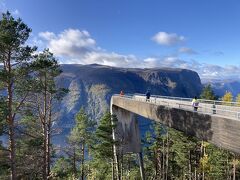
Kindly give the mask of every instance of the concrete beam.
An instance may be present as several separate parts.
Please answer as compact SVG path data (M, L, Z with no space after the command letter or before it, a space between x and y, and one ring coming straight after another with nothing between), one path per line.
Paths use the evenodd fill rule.
M158 105L145 102L136 101L132 99L116 96L112 96L112 104L117 107L121 108L149 119L159 122L169 127L183 132L187 135L191 136L195 136L201 140L204 140L216 145L217 146L230 151L240 154L240 121L228 118L220 117L216 115L203 114L196 112L163 106Z

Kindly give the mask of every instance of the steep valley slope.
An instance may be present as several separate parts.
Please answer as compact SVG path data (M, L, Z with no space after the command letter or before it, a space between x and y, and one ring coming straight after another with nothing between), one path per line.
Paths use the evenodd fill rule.
M90 117L98 122L104 112L108 110L111 97L115 93L119 94L122 89L126 95L126 93L145 93L147 89L151 89L151 94L184 97L192 97L196 95L199 95L202 89L202 85L199 77L197 73L193 71L185 69L158 68L154 69L121 68L112 67L94 64L88 65L75 65L61 65L63 72L58 78L57 81L59 85L69 89L69 93L61 102L58 114L58 126L62 128L62 135L66 135L73 126L74 124L74 117L81 107L84 107Z

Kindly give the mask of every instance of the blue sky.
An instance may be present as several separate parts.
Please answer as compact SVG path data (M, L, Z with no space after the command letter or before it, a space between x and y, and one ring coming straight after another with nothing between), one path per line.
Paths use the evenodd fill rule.
M202 78L239 78L240 68L240 0L203 0L199 1L189 0L92 0L43 0L39 1L27 0L0 0L1 4L0 8L4 12L7 8L16 16L21 17L33 30L30 43L39 46L39 50L46 47L50 48L62 63L79 63L84 64L93 63L97 63L116 66L131 67L157 67L165 66L185 68L196 70Z

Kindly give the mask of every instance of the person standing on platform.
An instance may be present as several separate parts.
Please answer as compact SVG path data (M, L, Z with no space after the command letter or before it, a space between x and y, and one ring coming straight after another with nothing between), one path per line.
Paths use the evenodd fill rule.
M192 106L195 112L196 110L197 112L199 105L199 100L198 102L196 95L192 101Z

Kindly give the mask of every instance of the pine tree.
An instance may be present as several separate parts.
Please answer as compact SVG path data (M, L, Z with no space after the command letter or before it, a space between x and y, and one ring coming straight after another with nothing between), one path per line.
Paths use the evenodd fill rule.
M96 130L96 140L92 154L93 158L93 159L90 164L91 168L92 168L91 173L91 177L93 178L106 179L110 179L110 177L115 178L114 169L114 160L113 147L114 143L117 144L117 142L114 142L112 138L112 128L116 128L116 125L112 124L111 121L111 114L108 112L102 117Z
M62 99L68 91L65 89L58 86L55 81L55 78L59 76L62 72L59 65L57 61L51 52L47 49L41 53L36 56L35 61L31 65L33 80L33 86L30 93L31 97L30 102L31 108L35 110L35 116L38 117L42 132L43 140L43 153L44 151L43 160L43 170L42 168L43 179L47 179L50 175L51 156L52 154L51 138L54 131L53 127L54 115L54 109L56 112L57 103L62 100Z
M7 13L3 13L2 17L0 21L0 62L2 65L0 68L0 73L1 89L4 89L6 92L7 114L6 121L8 130L9 140L9 154L11 170L11 179L16 179L16 160L15 129L15 122L16 116L24 103L28 92L23 93L21 89L25 86L18 85L24 83L26 77L28 73L28 62L32 59L32 54L35 49L25 45L31 31L31 30L27 25L23 23L21 19L14 19L8 11ZM24 95L18 98L17 96L17 92L22 92Z
M89 119L85 112L83 108L81 108L79 112L77 114L75 118L75 125L71 132L69 137L68 138L69 145L71 146L71 149L68 149L67 154L72 163L73 168L73 174L76 178L77 176L77 166L80 160L81 174L81 176L80 176L82 180L85 179L86 175L85 164L85 160L89 153L85 154L88 151L92 148L93 138L93 134L95 123L95 122Z
M213 90L212 89L211 85L209 84L204 87L200 96L201 99L216 100L217 99L215 94Z
M197 161L197 157L195 157L194 153L197 145L197 141L191 138L184 135L180 132L166 127L158 123L154 123L152 132L147 132L145 140L144 147L146 170L146 175L148 178L163 179L179 179L188 177L189 179L193 178L195 167L195 161Z
M158 178L162 178L162 174L163 160L162 162L163 152L162 146L163 140L163 135L165 132L165 128L159 123L154 123L152 127L151 125L151 131L146 132L145 137L144 141L143 139L144 145L145 163L146 177L157 179Z
M18 174L18 178L27 179L38 179L42 177L43 158L44 152L42 148L43 144L43 138L41 133L42 132L38 130L41 129L41 125L38 122L38 118L32 114L31 110L26 110L26 111L21 119L18 123L19 125L17 129L17 139L16 141L17 147L16 151L17 159Z
M72 168L71 164L71 160L65 157L62 157L58 158L52 169L52 177L55 179L73 179L76 177L74 177Z

